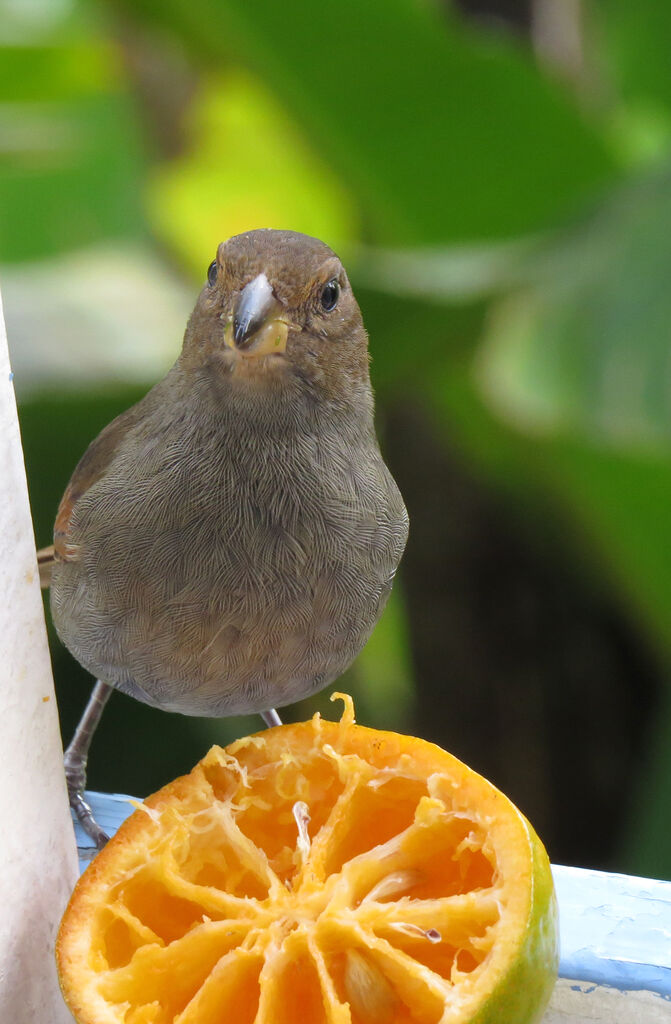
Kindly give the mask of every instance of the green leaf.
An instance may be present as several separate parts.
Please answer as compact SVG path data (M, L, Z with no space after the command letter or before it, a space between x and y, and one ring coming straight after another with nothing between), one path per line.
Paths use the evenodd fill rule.
M621 95L627 101L644 99L662 103L671 109L671 76L669 72L669 51L671 47L671 5L657 0L639 0L634 4L627 0L599 0L592 8L605 44L604 49L610 72Z
M84 39L61 45L2 46L1 50L0 71L0 102L57 102L69 101L97 93L106 93L114 91L115 77L115 66L110 46Z
M326 19L306 0L295 0L289 5L266 0L230 0L215 4L205 0L166 0L160 5L143 0L126 6L161 27L167 26L218 65L223 59L248 66L264 79L290 111L297 115L315 146L329 159L359 201L367 236L383 244L415 244L479 238L504 238L556 223L593 191L614 177L615 169L601 142L558 85L545 78L528 53L502 37L477 35L432 3L390 0L383 7L354 0L343 0ZM244 152L246 131L241 125L238 148ZM235 162L238 150L233 144L227 159Z
M153 173L147 197L149 217L156 234L201 278L220 241L254 226L288 228L318 236L338 248L357 235L354 204L344 185L317 156L268 89L250 75L237 70L206 78L189 112L188 131L193 144L177 158L160 164ZM238 145L242 132L245 145Z
M64 250L86 246L102 239L137 238L142 232L140 179L143 168L137 125L130 101L119 82L110 47L93 33L77 31L77 38L59 45L0 46L0 261L38 259Z
M480 366L481 381L495 408L512 421L531 431L579 433L622 445L667 444L671 434L671 393L669 386L671 339L671 291L668 278L671 261L671 165L660 172L646 175L609 196L598 211L564 239L538 253L533 273L538 282L503 301L492 319Z

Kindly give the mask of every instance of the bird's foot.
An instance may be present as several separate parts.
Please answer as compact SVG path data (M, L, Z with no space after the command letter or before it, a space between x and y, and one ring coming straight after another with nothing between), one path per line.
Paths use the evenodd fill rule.
M271 728L275 726L282 725L281 719L277 711L273 708L260 713L267 727Z
M70 806L85 833L92 839L97 849L101 850L108 841L109 837L96 821L91 808L85 798L86 772L86 761L68 755L70 751L66 751L64 758L64 765Z

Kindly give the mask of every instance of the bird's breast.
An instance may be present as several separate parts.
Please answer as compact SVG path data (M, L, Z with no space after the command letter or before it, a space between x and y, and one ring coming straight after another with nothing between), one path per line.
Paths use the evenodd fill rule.
M58 630L75 655L93 671L131 692L136 685L150 702L189 713L215 714L268 706L266 689L275 693L271 704L289 703L342 672L366 640L384 605L405 541L407 525L403 503L374 442L357 445L335 434L323 437L302 433L293 441L211 430L185 443L173 438L125 452L78 502L72 522L72 541L80 545L79 563L61 565L54 576L52 604Z

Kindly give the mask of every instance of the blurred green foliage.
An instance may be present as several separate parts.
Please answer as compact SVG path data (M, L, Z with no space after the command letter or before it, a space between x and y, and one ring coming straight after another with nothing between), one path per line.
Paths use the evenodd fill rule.
M213 252L221 239L248 229L249 223L272 223L280 212L285 222L316 236L351 240L357 236L355 205L340 179L306 142L280 104L262 82L236 69L224 74L210 73L203 78L198 99L189 112L188 130L192 144L178 157L153 168L147 198L147 211L157 235L198 277L202 276L203 254ZM278 209L278 181L281 185L281 201Z
M314 146L326 154L347 182L361 209L367 239L389 245L427 245L477 238L492 239L546 227L613 175L613 163L597 134L591 131L563 91L546 78L517 47L472 33L448 10L437 4L389 0L383 5L341 0L336 11L318 14L309 0L293 0L289 8L269 0L226 2L164 0L159 14L153 0L138 0L127 8L173 29L206 61L244 62L269 84L308 131ZM241 131L238 144L244 149L246 132Z
M137 187L142 171L141 148L128 95L120 88L118 59L108 39L84 36L48 45L4 45L0 66L0 260L41 259L70 247L87 245L105 239L130 237L141 232L141 194Z
M149 241L167 262L201 278L219 240L245 227L289 227L325 237L349 262L368 328L383 421L397 396L412 396L432 418L438 437L456 446L469 470L531 518L555 510L576 565L614 599L668 676L670 657L671 560L666 534L671 498L671 294L664 279L671 264L671 82L668 73L671 14L655 0L633 5L617 0L570 5L582 18L562 35L560 17L551 52L534 45L538 24L526 40L464 18L451 3L388 0L384 5L348 0L323 10L304 0L189 0L64 1L45 19L46 3L21 6L3 0L4 27L0 55L0 257L6 264L50 258L79 247ZM22 405L22 423L39 542L48 543L52 512L72 466L89 439L135 392L53 395L31 394L27 380ZM667 686L621 828L620 867L656 875L671 875L671 840L666 822L671 801L671 695ZM410 644L401 591L344 686L354 691L363 721L402 728L413 710ZM173 772L186 769L213 739L224 740L254 723L189 723L140 708L123 743L145 736L129 763L93 766L96 786L138 791L165 782L164 749L179 749ZM120 697L100 742L112 762L115 719L130 721L129 703ZM325 695L291 713L329 712ZM75 721L69 690L63 715L66 731ZM57 654L59 680L77 672ZM571 48L572 33L581 39L578 57Z

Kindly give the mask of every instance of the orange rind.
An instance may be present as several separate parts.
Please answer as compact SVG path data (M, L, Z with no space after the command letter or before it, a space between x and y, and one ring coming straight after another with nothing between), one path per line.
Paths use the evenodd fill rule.
M424 740L356 726L350 697L343 697L346 711L338 724L320 719L278 727L210 751L192 772L155 793L126 821L80 879L64 917L57 942L57 962L64 997L79 1024L289 1024L301 1019L315 1024L527 1024L540 1020L556 978L558 956L557 915L548 857L530 824L506 797L452 756Z

